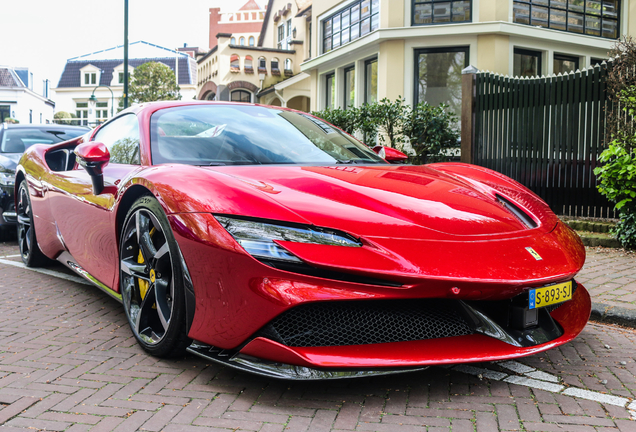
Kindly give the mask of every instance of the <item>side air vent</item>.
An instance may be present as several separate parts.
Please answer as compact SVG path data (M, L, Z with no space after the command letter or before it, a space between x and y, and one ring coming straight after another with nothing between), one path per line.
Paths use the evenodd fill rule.
M260 261L269 266L277 269L305 275L334 280L357 283L371 285L394 287L400 287L402 284L388 280L352 274L315 268L304 263L292 263L281 261L269 260L261 259Z
M510 201L503 197L497 194L496 196L498 201L510 212L529 229L535 228L539 225L526 213L516 205Z

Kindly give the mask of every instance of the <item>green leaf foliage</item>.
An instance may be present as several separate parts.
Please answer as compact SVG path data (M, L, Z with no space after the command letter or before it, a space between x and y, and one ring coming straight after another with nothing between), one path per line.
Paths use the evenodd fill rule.
M128 94L129 104L157 101L174 100L181 100L180 88L177 84L174 72L171 68L159 62L147 62L135 68L128 89ZM120 107L123 106L123 97L120 101Z
M406 104L404 99L400 97L394 101L385 98L380 101L345 110L338 108L328 109L311 113L351 134L358 133L364 137L364 141L370 144L375 143L391 147L403 151L407 142L415 153L415 157L411 158L413 163L420 163L430 161L442 161L450 159L448 149L457 148L459 144L459 132L457 128L458 120L456 115L445 104L435 107L423 102L414 107Z
M631 120L622 124L619 133L615 134L615 138L599 157L602 166L595 168L594 172L597 177L599 192L615 204L615 209L619 211L620 220L612 232L625 248L636 248L636 136L633 128L634 124L633 116L636 111L636 86L630 86L621 90L620 105L626 114L625 118Z

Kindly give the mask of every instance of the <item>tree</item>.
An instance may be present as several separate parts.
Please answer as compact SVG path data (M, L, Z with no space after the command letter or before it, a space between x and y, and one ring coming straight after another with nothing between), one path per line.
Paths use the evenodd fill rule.
M149 62L136 67L129 86L128 93L129 103L139 103L163 100L181 100L180 87L177 85L175 75L171 68L159 62ZM123 107L123 97L119 102L120 108Z
M73 124L72 118L71 114L65 111L59 111L54 114L54 119L58 121L55 122L59 124L64 124L68 125Z

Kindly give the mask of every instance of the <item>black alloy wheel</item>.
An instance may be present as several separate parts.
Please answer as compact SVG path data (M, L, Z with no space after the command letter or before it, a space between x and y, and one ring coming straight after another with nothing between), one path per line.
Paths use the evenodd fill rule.
M129 210L124 223L120 243L120 290L125 311L133 333L140 345L151 354L160 357L174 356L182 354L191 341L187 338L185 322L185 301L183 277L178 248L167 219L160 205L154 197L145 196L138 199Z
M42 253L38 246L34 227L32 210L28 188L26 180L23 180L19 186L16 212L17 214L17 234L20 252L22 260L27 267L38 267L44 265L49 261L46 256Z

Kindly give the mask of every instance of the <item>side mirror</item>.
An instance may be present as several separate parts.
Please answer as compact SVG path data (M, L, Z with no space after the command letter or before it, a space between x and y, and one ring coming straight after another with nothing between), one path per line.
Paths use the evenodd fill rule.
M77 157L79 163L88 173L91 177L93 188L93 194L98 195L104 190L103 173L103 168L109 164L110 156L108 149L103 143L97 142L86 142L77 146L74 151Z
M378 145L373 148L374 152L384 159L390 163L395 164L404 163L408 160L408 156L402 152L393 148L385 146Z

